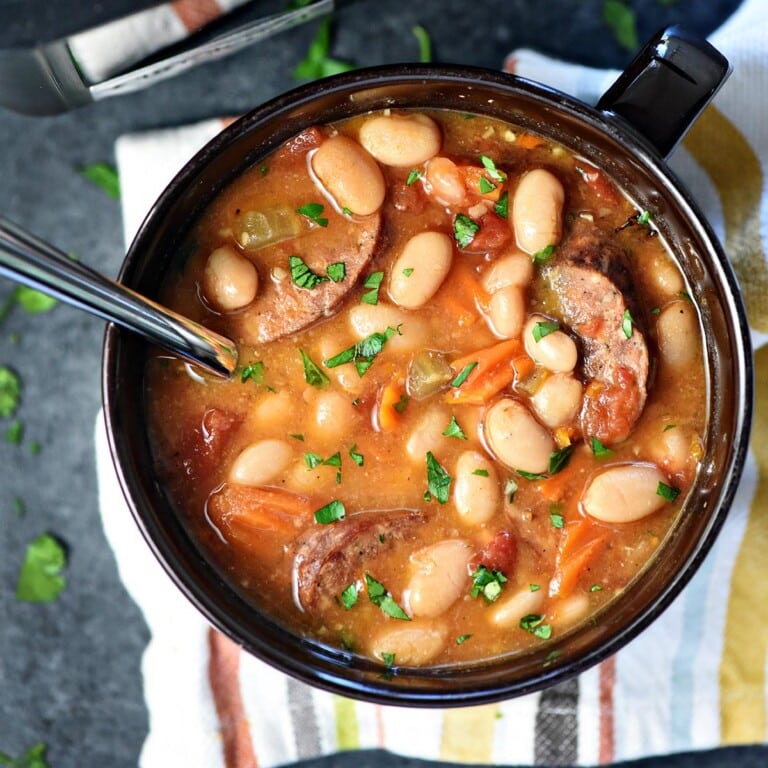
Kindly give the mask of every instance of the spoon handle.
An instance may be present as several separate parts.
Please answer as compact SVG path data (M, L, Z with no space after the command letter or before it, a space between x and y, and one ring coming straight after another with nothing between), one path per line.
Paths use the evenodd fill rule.
M237 365L237 350L233 342L105 277L70 258L66 254L0 216L0 274L137 333L153 343L222 376L231 376Z

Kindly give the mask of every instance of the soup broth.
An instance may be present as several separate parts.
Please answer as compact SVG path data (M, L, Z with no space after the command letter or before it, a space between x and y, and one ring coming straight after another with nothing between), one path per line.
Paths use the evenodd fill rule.
M166 281L164 303L237 341L241 366L232 381L218 380L159 353L148 362L147 397L158 474L187 528L226 577L268 614L298 633L394 667L474 662L553 643L574 627L591 620L651 561L677 517L698 470L706 419L706 375L698 314L681 273L647 211L638 210L606 174L557 143L495 119L446 111L392 110L306 130L238 177L215 199L195 226L187 261Z

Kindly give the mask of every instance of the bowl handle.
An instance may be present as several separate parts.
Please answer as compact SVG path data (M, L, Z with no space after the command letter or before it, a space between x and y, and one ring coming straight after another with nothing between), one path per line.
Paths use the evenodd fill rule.
M705 40L676 25L662 29L641 50L624 71L599 100L597 108L608 115L622 118L651 143L663 157L669 156L677 144L729 76L731 68L726 58Z

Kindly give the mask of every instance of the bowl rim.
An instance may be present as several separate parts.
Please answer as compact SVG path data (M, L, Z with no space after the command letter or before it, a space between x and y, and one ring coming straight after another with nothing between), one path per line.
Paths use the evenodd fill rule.
M232 590L209 563L199 563L193 582L185 568L191 555L162 527L174 524L159 519L152 507L151 493L159 492L141 480L141 468L120 429L123 403L118 395L129 334L109 324L104 337L102 372L102 395L108 443L119 482L132 514L146 542L172 580L213 626L250 652L276 668L321 689L382 704L416 706L461 706L491 702L540 690L575 676L616 652L655 620L671 603L694 574L714 542L728 514L746 459L752 418L753 374L749 327L737 280L714 232L685 188L650 144L619 117L602 112L560 92L516 76L477 67L441 65L387 65L348 72L296 88L260 105L224 129L189 160L162 192L142 223L123 263L118 279L133 287L143 256L150 249L153 232L162 231L162 220L200 187L199 178L204 171L265 125L308 110L321 99L342 100L363 90L440 84L474 93L487 91L541 105L551 115L565 115L620 146L665 189L665 199L672 200L698 241L705 244L713 278L734 333L728 336L733 345L735 443L729 448L728 463L719 484L719 497L686 561L646 607L609 637L566 663L554 658L549 664L541 653L530 661L535 673L521 681L500 679L497 663L472 665L468 672L476 682L467 684L446 671L417 676L423 685L398 674L381 677L381 666L355 662L364 669L360 675L350 673L349 655L313 648L314 642L292 635L268 620L260 622L259 631L244 627L226 611L237 603L210 589ZM253 161L240 155L237 172ZM309 654L310 661L295 658L295 654ZM446 689L445 678L458 681Z

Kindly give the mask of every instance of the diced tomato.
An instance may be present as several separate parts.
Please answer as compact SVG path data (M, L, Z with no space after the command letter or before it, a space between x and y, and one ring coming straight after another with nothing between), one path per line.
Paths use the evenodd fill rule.
M470 561L470 567L474 572L481 564L491 570L499 571L509 578L515 564L517 548L517 541L510 530L500 530L495 535Z
M582 178L594 191L599 198L610 205L618 204L622 199L616 187L601 171L587 164L581 163L579 166Z
M238 415L216 408L210 408L204 412L198 423L187 429L178 451L180 461L187 476L193 480L202 479L220 463L224 452L232 436L241 423L242 418Z
M462 250L469 253L485 253L498 250L507 245L511 239L512 233L507 221L495 213L489 212L480 217L477 222L480 227L470 243Z

